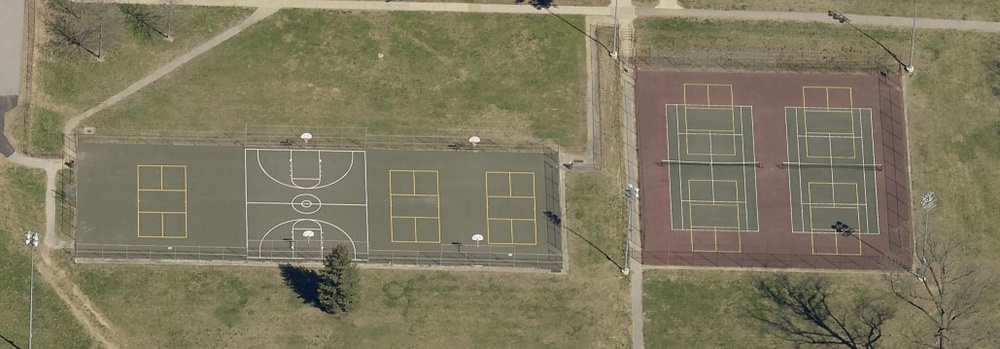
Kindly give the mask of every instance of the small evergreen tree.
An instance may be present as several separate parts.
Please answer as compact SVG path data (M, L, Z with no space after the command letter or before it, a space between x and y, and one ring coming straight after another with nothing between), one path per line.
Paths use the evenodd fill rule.
M320 308L324 311L332 314L345 313L353 309L357 302L357 297L360 278L359 268L352 263L349 248L342 244L337 246L325 257L324 268L321 272L317 291Z

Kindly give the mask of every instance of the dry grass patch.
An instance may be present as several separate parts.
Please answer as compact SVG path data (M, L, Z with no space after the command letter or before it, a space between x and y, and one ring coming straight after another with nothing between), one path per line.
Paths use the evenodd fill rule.
M41 232L44 228L44 197L45 193L44 172L0 163L0 201L4 214L0 215L0 256L4 256L0 265L0 316L0 336L15 347L27 348L29 281L31 267L30 250L24 245L23 234L26 228ZM35 286L34 327L33 346L41 348L94 348L94 344L84 330L75 320L67 308L46 283L36 274Z
M179 6L176 11L176 19L173 30L175 41L168 42L160 38L155 38L148 42L138 38L129 31L120 12L116 8L110 11L109 26L104 48L105 62L98 62L90 55L80 51L67 49L49 42L49 34L41 35L36 43L38 51L31 102L32 106L25 120L12 123L11 132L13 137L22 140L19 149L32 154L47 155L57 155L62 147L62 126L65 120L94 106L128 86L155 69L235 24L250 13L250 9ZM74 3L73 7L85 11L99 4ZM44 28L38 28L39 32L44 32Z
M582 149L585 131L583 44L581 35L572 27L552 16L513 15L345 12L298 10L284 10L257 24L114 107L95 116L88 123L101 129L122 130L243 130L248 125L361 126L377 134L436 135L443 129L473 130L492 137L550 139L571 150ZM582 25L582 17L568 18L571 23Z

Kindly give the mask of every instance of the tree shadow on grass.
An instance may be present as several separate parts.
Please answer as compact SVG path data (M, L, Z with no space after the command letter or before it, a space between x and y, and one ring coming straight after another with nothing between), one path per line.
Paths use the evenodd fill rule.
M16 349L21 349L15 342L5 336L1 334L0 335L0 339L2 339L6 342L12 347Z
M320 278L319 273L311 269L301 266L289 264L280 264L279 267L283 279L286 285L290 287L304 302L318 308L319 306L317 289Z

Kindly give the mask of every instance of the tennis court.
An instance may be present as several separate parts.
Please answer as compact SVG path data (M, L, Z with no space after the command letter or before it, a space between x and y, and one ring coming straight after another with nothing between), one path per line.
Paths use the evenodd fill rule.
M881 170L881 165L876 163L871 108L853 108L853 90L849 87L823 86L806 86L802 89L803 107L786 107L785 112L788 141L788 161L782 165L788 169L792 224L793 232L810 234L810 245L814 254L842 255L847 254L862 255L863 235L879 233L876 171Z
M909 188L904 121L898 77L885 75L844 75L641 71L637 73L637 130L639 142L643 263L655 265L718 266L847 269L875 269L884 267L889 257L904 261L909 260Z
M357 262L417 265L515 267L562 271L562 227L545 219L545 212L561 212L559 169L555 154L464 151L411 151L313 148L308 147L250 148L227 146L189 146L81 143L77 147L78 205L76 255L77 259L281 261L319 261L336 245L347 245Z
M667 104L666 111L668 157L661 162L670 172L671 226L673 230L690 230L691 250L711 252L740 252L742 248L742 232L756 232L759 228L756 199L756 162L754 156L753 142L752 107L733 105L732 85L720 84L684 84L684 104Z

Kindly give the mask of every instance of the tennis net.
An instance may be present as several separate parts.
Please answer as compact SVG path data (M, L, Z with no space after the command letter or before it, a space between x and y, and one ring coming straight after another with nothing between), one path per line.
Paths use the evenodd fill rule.
M751 162L725 161L702 161L680 160L675 160L665 159L658 162L660 166L675 165L693 165L716 166L748 166L763 167L763 163L759 161Z
M882 171L882 164L860 164L816 163L790 162L782 162L778 167L785 169L791 167L796 167L801 168L805 167L828 168L848 168L871 169L878 171Z

